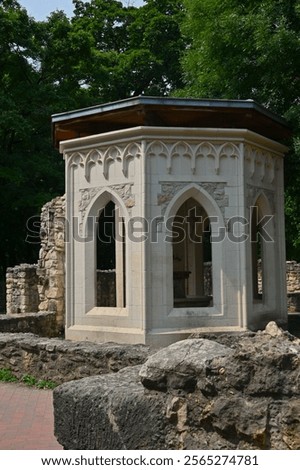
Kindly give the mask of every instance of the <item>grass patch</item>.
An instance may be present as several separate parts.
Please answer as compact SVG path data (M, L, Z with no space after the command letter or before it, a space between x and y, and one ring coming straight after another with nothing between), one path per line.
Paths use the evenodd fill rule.
M21 380L22 380L23 383L29 386L35 386L37 382L37 379L34 377L30 375L24 375Z
M21 382L28 386L37 387L35 388L44 389L54 389L58 384L52 381L48 380L40 380L31 375L24 375L20 380L13 374L11 370L7 369L1 369L0 367L0 382Z
M30 386L32 386L41 389L54 389L57 385L55 382L47 380L39 380L33 376L29 375L24 375L22 378L22 382L27 385Z
M55 383L55 382L47 380L40 380L36 383L36 387L40 389L52 389L56 388L58 384Z
M9 369L0 369L0 381L5 382L16 382L18 381L17 377L15 377Z

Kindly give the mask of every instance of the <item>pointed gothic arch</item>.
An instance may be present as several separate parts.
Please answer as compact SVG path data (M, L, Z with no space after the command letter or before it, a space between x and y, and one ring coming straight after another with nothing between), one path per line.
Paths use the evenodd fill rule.
M88 291L87 307L87 311L94 307L113 308L124 308L126 303L126 212L123 203L115 193L106 190L99 193L95 196L87 209L83 226L85 235L90 243L85 243L86 259L85 269L88 277L95 280Z
M262 190L257 197L250 211L251 245L251 258L252 280L252 294L254 302L267 303L268 292L267 285L270 281L269 273L274 261L274 227L272 219L273 216L270 204L266 196ZM264 224L266 221L265 217L269 217L272 216L265 227Z
M207 214L203 207L193 198L188 198L180 207L177 212L173 224L173 278L174 300L174 307L203 307L212 306L212 292L205 291L205 274L204 261L211 262L210 222Z
M213 290L220 287L221 272L216 268L216 259L221 257L221 243L212 243L213 237L217 238L224 228L223 216L216 202L205 189L195 184L191 184L179 191L166 211L166 219L172 219L172 253L173 303L175 308L202 307L212 307L214 303Z

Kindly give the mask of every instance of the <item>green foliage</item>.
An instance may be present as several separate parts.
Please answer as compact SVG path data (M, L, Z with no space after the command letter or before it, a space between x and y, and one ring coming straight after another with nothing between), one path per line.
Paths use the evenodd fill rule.
M300 26L299 2L294 0L254 0L250 1L226 0L219 2L215 0L183 0L186 7L185 32L189 35L192 44L185 57L184 62L186 70L185 78L187 91L194 95L224 98L242 99L253 98L264 104L269 105L279 113L285 113L299 96L300 86L299 80L300 54L299 32Z
M89 47L88 56L78 64L81 74L81 78L87 90L89 97L94 101L99 98L107 101L119 99L141 94L154 95L165 95L177 87L182 85L180 58L185 46L180 32L179 19L182 15L181 2L168 0L150 0L141 8L124 7L121 2L113 0L91 0L90 3L75 1L75 15L72 20L72 39L85 36L89 38Z
M9 369L7 369L3 368L5 369L0 369L0 381L3 382L15 382L18 380L12 373Z
M22 378L22 382L27 385L30 386L35 386L37 383L37 379L34 377L30 375L24 375Z
M299 105L300 95L300 0L251 0L247 1L233 0L183 0L186 12L183 26L184 34L188 36L190 45L183 60L185 87L177 94L182 96L239 99L253 99L282 115L288 120L294 132L294 140L287 143L292 150L286 160L285 172L286 190L286 219L287 251L288 257L300 260L300 214L298 208L300 204L300 144L300 109Z
M126 7L117 0L92 0L88 2L74 0L74 15L70 21L62 11L52 13L46 21L39 22L30 17L16 0L1 0L0 5L0 208L1 215L0 234L0 276L4 276L6 267L25 262L36 262L39 245L26 243L28 229L27 223L33 216L38 216L42 205L54 197L64 193L64 167L62 158L53 147L51 140L51 114L57 113L98 103L125 98L133 95L144 94L164 95L182 85L180 58L184 45L177 20L182 16L181 2L168 0L149 0L142 8Z
M22 378L22 382L27 385L30 386L35 387L39 389L54 389L57 385L55 382L47 380L39 380L35 377L31 375L24 375Z
M1 213L0 236L0 276L4 275L6 267L25 262L36 262L39 245L26 243L27 221L40 213L41 206L52 198L64 192L64 167L62 158L53 147L51 140L51 114L141 94L162 96L176 93L181 96L244 99L253 98L289 119L295 133L291 154L286 160L286 215L288 256L300 259L300 232L299 197L300 117L299 105L300 87L300 0L181 0L147 0L141 8L125 6L118 0L74 0L74 15L71 20L62 12L54 12L44 22L34 21L16 0L0 0L0 209Z
M55 382L48 380L40 380L36 383L36 387L40 389L51 389L51 390L57 387L57 384Z
M28 374L27 374L22 377L21 382L29 386L33 386L40 389L54 389L57 385L56 383L50 380L39 380L33 376ZM19 382L18 378L14 375L10 369L3 368L1 369L0 370L0 382Z
M50 114L54 108L55 86L43 72L41 59L44 46L42 42L44 25L35 23L15 1L0 2L0 159L1 222L0 229L0 265L4 271L6 266L36 258L37 247L25 243L27 219L39 213L41 205L59 193L63 192L63 166L61 160L52 147L50 136Z

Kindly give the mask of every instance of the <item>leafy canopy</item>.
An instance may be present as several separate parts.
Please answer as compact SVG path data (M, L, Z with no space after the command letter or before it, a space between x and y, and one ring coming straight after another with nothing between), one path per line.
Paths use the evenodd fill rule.
M165 95L182 85L180 57L185 46L179 27L179 20L182 14L181 4L176 0L148 0L142 8L127 7L117 0L92 0L88 2L73 0L74 14L70 20L62 11L53 12L45 21L40 22L29 16L25 8L16 0L0 0L0 187L1 215L0 236L0 275L4 275L7 266L36 260L38 247L26 243L27 222L32 217L39 214L42 205L53 197L64 193L64 171L62 158L53 148L51 140L51 114L100 103L142 94Z
M300 260L300 215L297 209L300 205L300 165L300 106L300 0L221 0L183 0L185 11L183 30L190 43L183 60L184 77L185 87L177 94L186 96L237 99L253 99L282 115L290 122L294 132L294 140L288 144L292 150L286 160L285 178L286 182L286 217L287 251L288 257Z

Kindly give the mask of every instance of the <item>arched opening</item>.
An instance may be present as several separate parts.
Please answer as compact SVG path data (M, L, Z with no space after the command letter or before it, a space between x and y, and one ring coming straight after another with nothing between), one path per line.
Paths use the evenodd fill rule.
M195 199L189 197L179 208L174 219L173 226L173 276L174 298L174 307L201 307L212 306L212 279L210 227L209 219L205 210Z
M251 239L252 271L252 287L253 299L257 302L263 302L264 298L265 282L265 252L264 243L263 232L261 224L262 216L262 211L259 204L259 200L257 200L256 205L251 208L252 212L251 215Z
M111 201L109 201L99 215L97 225L96 271L96 307L124 307L126 302L125 299L125 227L124 220L120 215L118 207Z

